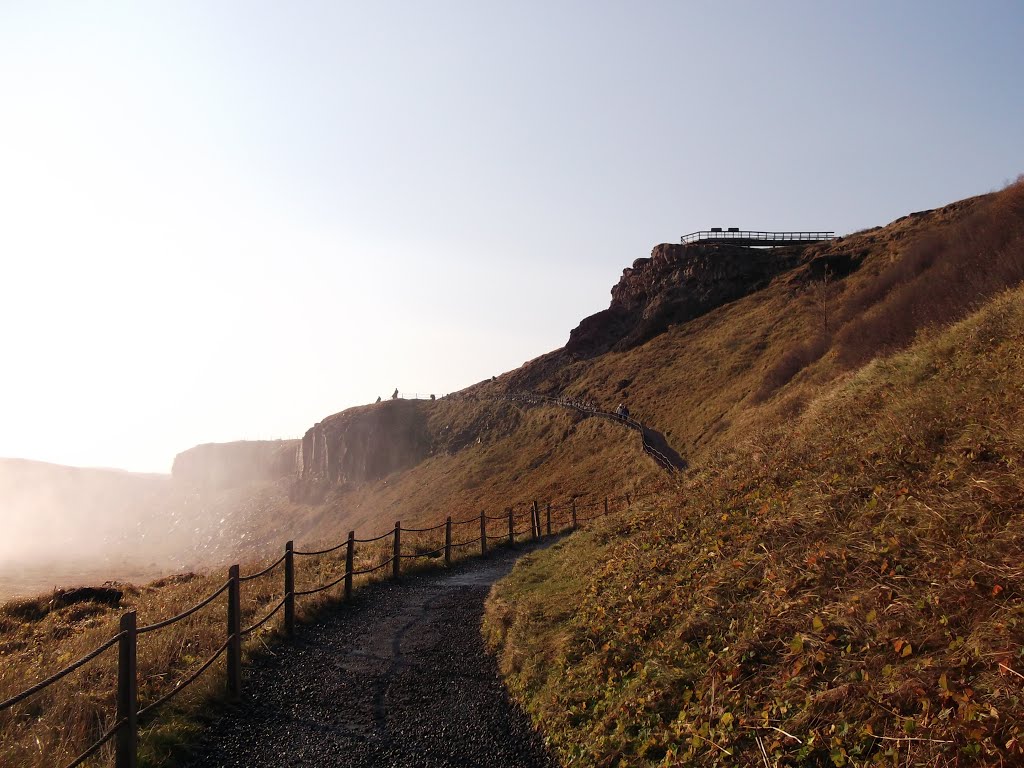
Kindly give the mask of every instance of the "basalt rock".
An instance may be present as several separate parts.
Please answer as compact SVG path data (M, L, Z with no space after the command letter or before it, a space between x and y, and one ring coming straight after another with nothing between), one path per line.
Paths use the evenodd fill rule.
M369 406L352 408L324 419L306 432L301 442L299 473L304 485L359 483L378 479L396 471L414 466L430 455L432 440L428 430L425 411L417 401L396 399Z
M576 357L588 357L612 350L621 351L638 345L667 329L671 325L687 321L763 287L776 275L799 264L802 248L756 249L728 245L662 244L654 248L650 258L640 258L623 271L621 279L612 289L612 300L609 308L584 319L571 333L565 350Z

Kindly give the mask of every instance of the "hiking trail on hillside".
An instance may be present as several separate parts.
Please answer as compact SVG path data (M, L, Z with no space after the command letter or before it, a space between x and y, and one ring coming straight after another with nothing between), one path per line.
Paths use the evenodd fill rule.
M486 652L480 628L484 602L492 584L509 572L518 558L535 547L519 546L493 551L490 556L461 563L450 570L369 585L351 602L323 612L315 623L300 626L287 652L268 651L245 669L243 702L225 707L207 727L190 757L179 764L185 768L206 768L236 766L415 766L419 768L481 766L542 768L557 765L527 717L508 697L493 657Z
M591 403L571 398L546 396L528 392L519 392L508 395L503 399L509 402L524 402L529 404L555 406L570 409L587 416L600 417L637 431L640 435L642 450L664 470L670 473L688 468L688 462L671 447L663 434L628 415L616 412L606 411Z

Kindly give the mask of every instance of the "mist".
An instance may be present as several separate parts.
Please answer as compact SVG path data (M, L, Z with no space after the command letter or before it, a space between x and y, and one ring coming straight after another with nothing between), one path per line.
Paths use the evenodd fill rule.
M45 591L55 587L110 581L145 581L175 572L203 569L228 562L251 543L247 530L249 509L228 489L194 484L165 474L141 474L109 469L76 468L18 459L0 459L0 600Z

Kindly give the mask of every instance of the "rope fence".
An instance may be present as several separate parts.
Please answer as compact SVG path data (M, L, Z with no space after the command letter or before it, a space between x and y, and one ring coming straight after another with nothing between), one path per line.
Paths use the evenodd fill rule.
M525 511L516 512L509 506L504 514L489 515L482 511L477 517L456 521L448 517L444 523L422 528L404 527L398 521L392 530L371 538L357 539L353 530L342 543L318 550L296 550L292 541L286 543L283 555L260 571L241 577L238 564L230 567L228 580L198 603L176 615L141 627L137 626L136 611L130 611L121 616L119 632L89 653L25 690L0 703L0 712L11 709L95 659L116 645L118 649L115 723L65 768L76 768L90 758L109 741L115 740L114 768L137 768L138 720L150 715L201 677L222 656L226 655L227 692L230 699L237 700L241 695L241 641L265 625L283 610L283 631L288 638L295 634L295 599L324 592L344 583L344 599L351 599L354 577L368 575L391 565L393 577L400 577L402 561L423 558L437 559L443 555L445 566L451 564L453 551L478 544L480 557L487 555L489 542L536 540L577 528L580 524L608 515L612 510L607 496L603 500L603 509L593 516L579 516L578 510L602 506L602 501L583 502L574 497L563 505L546 504L543 510L535 500ZM172 688L145 706L139 707L137 649L139 636L159 631L186 619L211 604L226 593L227 597L225 637L219 648L199 666L174 684ZM283 595L271 610L245 629L241 628L241 585L270 574L284 564ZM303 590L295 589L295 556L324 556L345 549L345 569L341 575L325 584ZM375 543L391 538L392 556L377 565L358 569L354 567L356 545ZM428 551L402 552L402 533L421 534L444 530L444 544ZM452 540L453 526L479 524L479 534L474 538L458 542ZM565 510L570 513L561 521L552 518L551 510ZM488 525L497 521L505 525L497 535L488 530ZM634 496L625 494L621 508L629 507ZM527 529L516 526L524 517L531 521Z
M671 474L675 472L677 468L676 464L650 442L648 438L648 430L642 423L630 416L621 413L606 411L599 408L592 402L565 397L554 397L530 393L519 393L496 398L513 402L524 402L532 404L540 404L553 405L572 409L584 414L608 419L622 424L637 431L641 438L642 450L654 460L658 465Z
M262 570L253 574L242 577L240 577L240 582L247 582L261 577L270 573L280 564L285 561L287 554L283 554L280 558Z

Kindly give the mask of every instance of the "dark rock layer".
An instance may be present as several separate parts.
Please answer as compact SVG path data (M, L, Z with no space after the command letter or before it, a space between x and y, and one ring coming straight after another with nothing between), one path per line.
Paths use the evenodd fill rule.
M576 357L588 357L612 350L624 350L638 345L664 331L671 325L684 322L763 287L776 275L801 263L801 248L760 249L723 245L689 245L661 244L654 248L650 258L635 259L633 266L624 269L621 279L612 289L612 300L609 308L584 319L571 333L565 350Z

